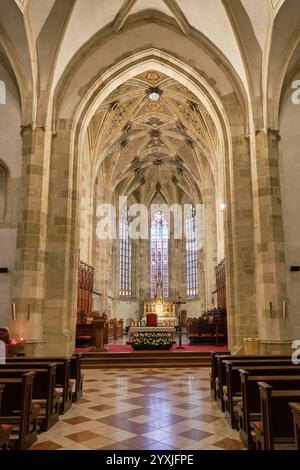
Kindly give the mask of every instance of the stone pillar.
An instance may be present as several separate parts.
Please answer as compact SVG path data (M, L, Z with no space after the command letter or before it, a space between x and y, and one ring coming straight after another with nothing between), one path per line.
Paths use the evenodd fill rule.
M262 348L262 352L283 352L290 351L290 338L288 324L288 318L285 318L283 304L287 297L286 273L284 243L284 238L279 174L278 155L278 131L270 130L266 131L260 131L256 133L256 151L255 174L253 178L254 209L255 219L255 247L256 261L257 309L259 332Z
M47 267L46 294L44 309L44 333L46 341L45 354L63 355L74 353L75 341L78 267L79 249L79 201L77 189L78 183L78 161L70 158L70 147L71 123L66 120L60 120L58 124L58 131L52 143L49 186L49 200L47 244L48 263Z
M204 217L204 223L205 237L204 241L205 261L205 273L199 271L199 276L205 283L205 288L203 289L206 297L204 302L207 309L214 307L213 302L214 292L216 288L215 271L215 267L217 263L217 260L214 255L216 251L215 247L217 242L216 237L217 239L216 219L216 203L212 188L205 189L203 196L205 204ZM209 184L213 185L212 180ZM201 268L203 268L202 264Z
M253 218L251 167L249 143L244 136L232 136L232 160L226 168L226 209L224 214L225 236L225 257L228 322L229 344L233 351L237 350L243 346L243 338L248 337L257 337L257 318L255 298L255 276Z
M17 248L14 280L13 301L16 305L16 321L12 322L11 329L14 336L23 337L26 341L25 352L29 354L38 354L42 351L45 339L44 332L45 327L43 313L45 293L45 277L47 262L47 250L46 246L48 202L48 187L50 151L52 132L41 127L34 127L30 125L22 128L23 154L21 192L21 199L17 240Z

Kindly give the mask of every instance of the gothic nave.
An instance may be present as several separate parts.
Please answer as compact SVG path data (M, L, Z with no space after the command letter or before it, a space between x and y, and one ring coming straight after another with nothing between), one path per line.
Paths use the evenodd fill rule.
M174 450L183 449L273 449L283 439L288 449L300 446L300 389L297 382L300 335L300 216L300 161L298 157L300 110L300 0L0 0L0 447L52 450L120 449ZM263 407L247 414L239 366L254 377L267 378L274 369L273 393L286 391L284 409L274 404L275 418L262 431ZM20 385L31 387L32 400L21 410L25 392L16 391ZM254 378L256 405L268 393ZM21 435L21 420L30 420L28 435Z

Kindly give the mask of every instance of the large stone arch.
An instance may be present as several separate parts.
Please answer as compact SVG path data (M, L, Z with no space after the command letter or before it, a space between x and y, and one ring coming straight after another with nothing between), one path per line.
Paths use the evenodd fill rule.
M226 229L226 247L228 288L230 344L240 346L242 339L250 330L253 335L257 334L256 326L255 297L253 273L254 267L253 253L252 214L249 146L244 138L247 128L244 110L247 106L247 101L240 105L239 99L227 81L227 92L225 87L222 94L205 79L202 74L185 61L181 61L174 55L158 49L151 48L139 52L129 57L116 59L106 70L89 81L85 74L87 84L77 95L69 89L64 88L65 97L58 98L56 102L56 118L55 122L56 134L52 142L47 240L47 251L49 258L46 280L46 291L44 307L44 324L48 352L55 350L70 351L74 343L75 322L76 282L78 235L78 220L79 177L81 164L81 152L88 123L99 102L127 78L147 69L162 69L199 96L208 107L215 122L220 136L219 161L220 172L218 186L223 201L227 202ZM83 70L78 70L76 74L84 75Z

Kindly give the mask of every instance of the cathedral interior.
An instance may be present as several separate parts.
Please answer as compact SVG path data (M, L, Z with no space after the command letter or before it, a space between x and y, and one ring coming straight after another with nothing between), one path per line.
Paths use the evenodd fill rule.
M0 328L8 328L11 337L24 339L26 354L33 357L71 355L75 352L79 324L86 324L102 315L107 322L122 321L123 333L131 326L146 326L146 313L158 313L160 327L175 327L178 323L177 305L181 305L187 323L218 311L226 312L226 344L232 354L245 352L245 343L249 338L258 342L260 355L293 354L292 343L300 339L300 222L299 213L300 193L300 3L296 0L0 0ZM113 236L100 236L104 219ZM184 236L177 236L178 227L184 229ZM110 227L109 209L115 217ZM131 236L135 229L141 236Z

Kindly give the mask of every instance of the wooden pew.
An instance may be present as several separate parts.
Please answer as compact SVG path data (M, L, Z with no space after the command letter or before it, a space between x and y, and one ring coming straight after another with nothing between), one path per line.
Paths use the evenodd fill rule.
M74 402L79 401L83 394L83 386L84 376L81 371L81 366L82 354L80 353L76 353L72 356L70 364L70 378L74 380L75 380L75 391L73 392L73 396L72 398Z
M214 400L218 399L217 398L216 391L216 379L218 375L218 364L217 357L222 355L231 356L231 355L230 351L226 352L220 352L212 351L210 352L211 360L211 367L210 378L211 394Z
M251 449L255 446L251 432L251 422L260 420L260 395L258 385L257 385L259 381L266 381L271 384L280 384L277 386L284 386L285 382L293 380L299 387L300 375L300 366L284 366L280 367L274 366L261 366L257 367L250 367L246 370L240 369L241 389L241 400L239 410L240 419L239 428L240 437L245 446Z
M70 358L54 357L41 357L37 358L27 357L18 357L16 358L8 358L6 363L19 362L25 364L27 364L42 363L50 364L55 362L57 367L56 372L56 388L62 389L62 402L60 405L60 413L62 414L66 412L72 405L72 392L73 383L70 379L70 368L71 360Z
M261 407L261 421L253 423L254 433L254 437L256 445L256 449L269 450L274 450L275 443L294 443L294 430L292 413L290 411L289 404L290 402L300 400L300 389L296 390L292 388L292 382L285 385L286 388L282 390L274 387L266 382L258 382L258 386L260 391Z
M34 376L34 372L27 372L23 374L20 370L20 376L15 378L0 378L0 385L5 385L2 400L2 416L0 416L0 424L9 424L13 426L13 429L11 435L10 446L21 451L28 448L37 440L37 421L40 408L39 405L32 404L32 395Z
M225 415L229 423L234 428L236 428L238 424L238 420L235 415L234 408L234 402L238 403L241 399L241 383L239 370L242 368L247 369L251 366L260 366L258 365L267 366L278 366L283 365L295 367L292 362L290 357L287 359L269 359L249 360L251 359L232 361L224 361L226 372L226 384L223 388L223 396Z
M294 428L294 432L296 447L297 450L300 450L300 403L290 403L289 405L292 411L293 416Z
M9 440L12 429L12 426L7 424L0 424L0 449L5 450L7 450L9 445ZM4 391L5 385L0 385L0 417L2 414L2 396Z
M219 407L222 411L225 411L225 407L223 393L223 388L226 384L226 371L225 362L226 360L237 361L247 360L254 361L272 360L279 359L284 359L291 360L290 356L277 355L267 356L257 355L259 356L251 355L221 355L216 355L217 363L216 391L217 402Z
M60 398L61 396L55 391L56 373L56 363L52 364L36 363L30 366L29 368L27 364L13 363L13 362L4 365L0 365L0 378L11 377L17 377L20 373L28 372L34 369L35 374L34 378L32 395L33 403L39 404L41 408L38 421L40 427L39 431L46 431L58 422Z

